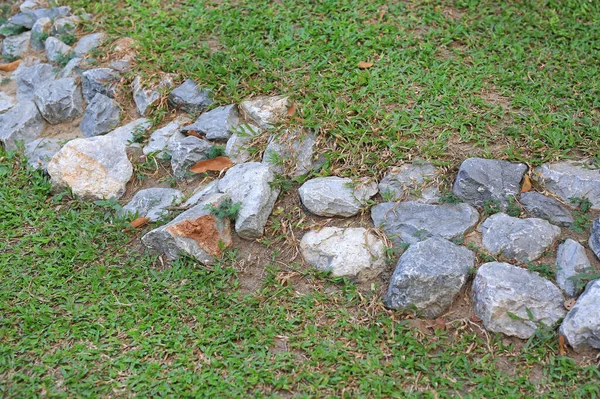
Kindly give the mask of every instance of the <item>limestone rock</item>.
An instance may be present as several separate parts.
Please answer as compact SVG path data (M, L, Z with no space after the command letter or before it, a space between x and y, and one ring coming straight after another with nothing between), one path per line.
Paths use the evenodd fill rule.
M376 183L365 178L354 181L350 178L332 177L321 177L306 181L299 189L299 193L302 203L310 212L320 216L338 216L347 217L355 215L366 205L368 200L377 193L377 188Z
M218 188L219 178L212 181L197 188L195 192L184 202L183 207L191 207L196 205L210 196L214 194L218 194L219 192Z
M114 100L102 94L97 93L88 105L83 118L81 122L80 127L84 137L91 137L100 135L109 132L117 126L120 120L120 109L118 103Z
M33 100L35 91L42 86L54 80L55 76L52 65L43 63L18 69L16 81L17 85L17 97L18 101L22 101Z
M81 37L74 47L73 51L77 56L82 57L86 55L96 48L102 45L106 41L107 37L105 33L100 32L98 33L94 33Z
M385 306L392 309L406 309L415 308L427 318L434 318L440 316L447 310L467 281L469 270L475 266L475 256L472 251L439 237L433 237L412 245L400 257L393 275L385 299Z
M75 57L68 62L59 74L58 77L61 78L72 77L76 77L80 76L85 70L85 62L83 58Z
M50 62L54 63L58 61L62 56L69 54L72 50L72 48L60 40L54 37L48 37L45 42L46 57Z
M204 111L214 101L212 101L208 92L198 87L197 83L191 80L186 80L183 84L171 92L169 99L170 104L175 108L180 109L186 112L198 114Z
M167 149L170 139L174 136L180 139L185 138L179 131L180 127L185 123L183 119L176 119L165 126L153 132L150 137L147 145L143 149L143 153L146 155L153 153L155 153L159 156L163 155L165 152L170 155L170 151Z
M53 36L66 35L70 35L75 36L76 32L77 25L81 22L80 18L77 16L70 16L66 17L56 18L50 30L50 35Z
M8 110L13 107L16 103L15 99L11 96L10 96L3 92L0 92L0 113L2 113Z
M593 221L591 230L591 234L588 242L589 246L598 258L600 260L600 218L598 218Z
M135 41L129 37L123 37L116 40L112 45L112 50L110 53L110 67L121 72L125 72L131 69L136 58Z
M527 211L527 212L533 216L544 219L558 226L567 227L571 226L574 222L573 218L570 211L558 201L554 199L535 192L526 192L521 195L520 203Z
M571 239L568 239L558 247L556 263L557 267L556 278L557 285L564 290L567 295L571 297L577 296L581 291L577 288L575 282L568 279L579 274L584 273L590 269L591 265L586 255L584 246Z
M138 191L127 205L124 206L119 212L120 216L139 217L147 217L152 222L158 221L169 212L167 208L181 202L183 195L180 190L168 188L150 188Z
M385 247L382 241L373 234L364 228L348 228L326 227L318 231L309 231L303 237L300 243L300 250L305 261L317 269L324 271L331 271L333 276L357 277L358 281L367 281L378 276L385 267Z
M237 106L235 105L228 105L219 107L218 107L201 115L193 124L185 127L181 130L185 135L187 131L195 131L209 140L227 140L231 135L233 130L238 126L239 122Z
M225 155L235 164L247 162L251 156L248 147L253 140L262 133L258 127L247 124L239 126L231 136L227 142L225 150Z
M35 50L40 51L45 49L45 37L47 38L48 35L52 26L52 21L48 18L44 17L36 21L31 30L30 47Z
M17 143L21 142L28 144L37 138L42 132L45 126L44 121L35 104L31 101L22 101L6 112L0 115L0 141L4 146L5 150L10 151L18 150Z
M388 201L397 201L408 200L427 203L438 203L440 195L439 189L435 181L438 175L438 171L434 165L430 163L414 163L392 168L381 181L378 186L380 194Z
M578 351L588 347L600 349L600 280L589 282L584 292L577 301L574 307L569 311L561 325L560 330L560 334L564 336L568 344Z
M137 112L142 116L147 114L149 108L155 104L161 98L161 90L172 87L172 80L167 77L163 78L156 87L148 88L144 87L141 82L141 78L139 76L134 79L132 84L133 88L133 97L136 104Z
M120 74L115 70L108 68L97 68L88 70L82 73L81 77L82 83L82 90L84 99L89 103L94 97L98 93L102 94L113 99L116 92L116 87L120 79Z
M141 135L145 133L152 126L152 122L146 118L139 118L108 133L105 135L116 138L120 141L127 147L140 147L140 144L135 142L136 138L136 135Z
M10 23L23 26L28 29L32 29L33 25L41 18L48 18L52 20L62 17L71 15L71 9L67 6L60 6L62 7L42 8L28 9L12 16L9 20Z
M111 137L100 136L84 139L75 139L69 142L50 160L47 169L53 183L58 186L70 187L73 193L79 196L100 199L120 198L125 192L126 186L133 173L133 167L127 157L125 147L118 139Z
M184 178L188 172L190 167L200 161L209 159L209 151L213 146L207 141L193 136L189 136L180 140L174 141L170 147L171 153L171 164L173 171L174 178L180 179Z
M241 111L259 127L265 130L272 128L274 123L278 122L287 112L289 105L288 96L261 96L242 102L240 106Z
M25 145L24 150L28 165L35 169L40 169L45 171L50 160L61 148L60 140L48 138L39 138Z
M540 323L551 327L566 314L563 306L564 298L560 290L549 281L534 273L507 263L493 262L482 265L478 270L472 286L471 294L475 315L481 319L486 329L495 332L526 339L532 336ZM531 321L528 312L533 316Z
M587 198L592 204L592 209L600 209L600 169L596 167L589 161L564 161L566 162L551 163L543 164L535 170L537 176L546 189L560 198L568 204L571 198Z
M25 32L18 35L5 37L2 43L2 54L5 59L15 58L19 58L23 56L27 51L30 45L31 32Z
M71 121L82 115L84 109L81 91L74 78L65 78L52 81L38 88L34 94L34 101L43 117L51 124L55 125L61 123Z
M303 132L299 130L287 131L284 134L272 136L265 150L263 157L263 162L271 167L275 173L284 174L289 174L293 177L305 175L317 167L318 163L314 158L314 152L317 139L316 135L311 132Z

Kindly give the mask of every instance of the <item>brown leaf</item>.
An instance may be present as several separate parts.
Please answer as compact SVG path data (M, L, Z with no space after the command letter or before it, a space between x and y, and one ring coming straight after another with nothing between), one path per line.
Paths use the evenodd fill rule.
M561 356L565 356L567 353L567 346L565 341L565 337L561 334L559 334L559 353Z
M446 330L446 325L445 321L441 318L436 318L435 321L436 329L438 329L442 331Z
M149 222L150 219L147 217L139 217L129 223L132 228L137 228L141 227L145 225Z
M365 62L363 61L359 62L358 65L357 65L359 69L366 69L371 68L374 64L371 62Z
M185 132L187 133L186 134L190 136L198 137L199 138L204 139L204 136L200 134L200 133L195 130L189 130Z
M195 173L202 173L208 171L221 171L232 166L233 164L229 158L224 156L220 156L215 158L207 160L200 161L190 168L190 172Z
M525 175L523 179L523 183L522 190L521 190L523 193L528 192L532 189L532 184L530 179L528 175Z
M295 103L291 103L293 104L288 108L287 112L287 116L290 117L294 115L296 111L296 107Z
M0 71L4 71L7 72L16 70L19 65L22 61L21 59L20 59L13 62L5 64L0 64Z
M482 321L479 317L474 314L471 317L471 321L478 323Z

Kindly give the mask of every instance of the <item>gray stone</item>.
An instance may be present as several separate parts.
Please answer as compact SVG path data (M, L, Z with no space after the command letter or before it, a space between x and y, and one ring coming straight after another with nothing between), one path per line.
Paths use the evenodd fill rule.
M74 78L65 78L52 81L37 89L34 94L34 101L43 117L51 124L56 124L71 121L82 115L84 110L83 101L81 90Z
M116 91L116 87L120 79L120 74L115 70L108 68L97 68L84 71L81 76L83 96L86 102L90 102L98 92L99 93L111 98L114 98Z
M285 116L289 106L288 96L261 96L242 102L240 105L240 109L242 113L259 127L266 130L272 128L274 124L280 121Z
M17 98L20 102L34 99L34 94L37 89L55 79L55 74L52 65L43 63L27 67L24 67L18 70L16 82L17 82Z
M414 308L428 318L440 317L448 308L466 283L470 269L475 266L475 256L472 251L439 237L433 237L412 245L401 256L391 279L385 300L386 307L393 309L409 309Z
M202 112L213 103L208 92L205 90L199 88L197 83L191 80L187 80L180 86L173 90L169 96L169 102L173 107L189 113L198 114Z
M571 198L587 198L592 204L592 209L600 209L600 169L594 165L589 161L586 160L582 161L568 161L542 165L535 170L539 182L544 185L547 190L560 198L568 204Z
M33 25L41 18L47 18L54 20L61 17L68 16L71 14L71 9L67 6L60 6L62 7L43 8L29 9L15 15L10 18L10 23L23 26L28 29L32 29Z
M74 47L73 51L77 56L82 57L86 55L96 48L102 45L106 41L107 37L105 33L100 32L98 33L94 33L81 37Z
M600 218L598 218L593 221L591 230L591 234L588 242L590 249L594 252L596 256L600 259Z
M102 94L97 93L88 105L80 125L80 128L84 137L91 137L101 135L114 129L119 124L120 118L120 111L119 104L114 100Z
M35 169L40 169L45 171L50 160L61 148L60 140L48 138L39 138L25 145L24 151L28 165Z
M284 134L272 136L265 150L262 161L273 169L275 173L282 174L288 174L295 178L304 175L317 168L320 163L315 160L314 153L317 138L315 134L311 132L304 132L300 130L287 130Z
M185 137L179 131L180 127L185 123L183 119L176 119L165 126L153 132L150 137L147 145L143 149L143 153L147 155L154 153L158 156L163 156L163 154L170 155L170 151L168 148L169 142L174 136L179 140Z
M127 156L125 147L117 138L102 136L83 139L75 139L67 143L48 163L47 170L54 185L64 187L69 187L75 195L99 199L119 198L125 193L126 185L133 173L133 168Z
M35 9L39 7L42 0L25 0L19 7L20 11L24 12L27 11Z
M474 206L484 206L487 201L499 202L503 207L507 206L511 197L515 198L521 193L520 183L527 169L526 165L519 163L511 163L506 161L477 158L469 158L462 163L457 175L454 185L454 193L464 201Z
M112 45L112 49L110 57L110 67L118 71L123 72L129 71L136 59L135 41L129 37L122 37L114 42Z
M0 92L0 114L3 113L16 105L16 101L15 101L14 97L10 96L3 92Z
M256 126L245 124L239 126L232 135L227 142L225 150L225 155L235 164L247 162L250 159L251 155L248 149L251 142L263 132Z
M35 22L31 30L30 47L35 50L41 51L45 49L45 40L49 34L50 30L52 26L52 21L48 18L41 18Z
M132 86L133 86L133 96L137 111L141 115L146 115L150 107L157 103L161 97L161 91L172 86L172 81L168 76L162 79L157 86L150 88L145 88L142 84L139 76L134 79Z
M169 259L176 259L184 254L190 255L203 264L211 264L222 255L222 249L230 246L232 242L230 224L228 219L218 218L207 209L210 206L217 207L229 198L224 194L215 194L201 203L181 214L171 222L152 231L142 237L143 244L150 248L165 254Z
M76 32L77 25L81 22L80 18L77 16L69 16L65 17L57 18L54 22L51 28L50 33L51 36L70 35L75 36Z
M168 214L168 207L178 204L183 199L183 195L180 190L168 188L151 188L138 191L131 200L119 212L120 216L139 217L148 217L150 222L154 222L159 220Z
M46 39L45 43L46 57L50 62L54 63L58 61L61 57L65 56L71 52L72 48L60 40L54 37L50 37Z
M272 210L280 190L271 187L275 177L272 171L266 166L260 163L255 162L251 162L233 166L218 183L219 192L220 191L228 194L234 204L240 202L241 206L236 218L235 229L239 236L245 239L253 239L258 238L263 235L265 225Z
M84 59L77 57L70 60L65 66L59 74L58 78L74 77L82 76L80 75L85 71L84 64Z
M404 243L413 244L430 237L437 236L447 239L457 238L462 236L476 225L479 219L479 212L474 208L466 203L454 204L445 204L435 205L409 201L397 203L389 202L376 205L371 210L371 216L375 226L381 228L397 247Z
M482 265L478 270L472 286L471 295L475 315L481 319L486 329L495 332L526 339L532 336L540 323L550 327L566 315L563 307L564 297L558 288L549 281L534 273L507 263L491 262Z
M512 217L503 213L498 213L491 216L480 225L479 229L482 233L482 242L484 246L491 254L496 255L500 254L508 259L514 259L525 262L534 260L540 257L549 248L554 244L560 235L560 228L551 224L545 220L536 218L531 218L523 219Z
M556 263L557 267L556 276L556 281L558 286L563 289L568 296L573 297L578 295L581 291L576 285L575 281L569 279L575 276L586 272L591 269L591 265L586 255L585 248L577 242L571 239L568 239L558 247Z
M185 135L187 131L195 131L209 140L227 140L231 135L233 130L238 126L239 122L237 107L236 105L228 105L219 107L218 107L201 115L194 123L183 128L182 131Z
M22 101L6 112L0 115L0 140L4 146L5 150L10 151L18 150L17 143L21 142L25 144L29 143L36 139L42 132L45 126L45 122L34 103L30 101Z
M145 118L139 118L108 133L105 135L119 139L126 147L141 147L140 144L135 142L135 135L141 135L148 131L152 125L152 123L149 119Z
M390 170L381 181L378 186L380 194L388 201L403 201L408 200L429 203L435 203L439 202L440 192L435 180L438 178L438 172L435 166L430 163L415 163L411 164L405 164L399 167L395 167Z
M5 37L2 43L2 54L5 59L16 58L20 58L28 51L30 43L31 36L31 32L25 32L18 35Z
M349 217L357 214L363 208L367 205L367 201L377 193L377 188L376 183L365 178L353 180L349 178L333 177L321 177L306 181L298 190L303 205L312 213L320 216L324 216L328 217L335 216Z
M200 202L212 195L219 193L218 187L219 179L216 179L208 183L202 185L184 202L183 207L188 208L196 205Z
M171 156L171 164L174 177L178 179L185 178L189 170L189 168L198 162L209 159L209 152L213 146L210 142L193 136L189 136L180 140L176 140L170 144Z
M573 218L570 211L558 201L554 199L535 192L526 192L521 195L520 203L527 211L527 212L533 216L544 219L558 226L567 227L571 226L574 222Z
M348 228L326 227L318 231L313 230L306 233L300 243L300 250L305 261L317 269L324 271L331 271L333 276L356 277L359 282L365 282L378 276L385 269L386 259L385 244L372 233L364 228Z
M573 308L569 311L561 325L560 330L560 334L564 336L568 344L572 346L576 351L580 351L586 348L590 348L600 349L600 280L596 280L587 284L585 291L579 298Z

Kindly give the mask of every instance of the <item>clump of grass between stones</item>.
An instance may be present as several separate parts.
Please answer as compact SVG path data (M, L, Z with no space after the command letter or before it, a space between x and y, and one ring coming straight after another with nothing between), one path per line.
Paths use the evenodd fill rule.
M209 210L216 218L235 220L241 208L241 202L233 203L230 199L224 201L217 206L210 204L206 205L203 209Z

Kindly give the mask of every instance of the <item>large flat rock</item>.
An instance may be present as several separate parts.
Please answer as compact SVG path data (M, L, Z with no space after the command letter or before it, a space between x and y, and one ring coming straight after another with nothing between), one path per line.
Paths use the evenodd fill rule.
M398 167L394 167L389 170L381 181L378 186L381 196L387 201L403 201L408 200L433 204L439 201L440 194L437 182L439 173L437 169L433 164L425 162L415 163L411 164L406 164Z
M82 115L84 111L84 105L81 90L79 86L74 78L64 78L51 81L37 89L34 94L34 101L45 120L49 123L55 125L61 123L72 121Z
M299 195L304 206L312 213L321 216L329 217L334 216L348 217L358 214L360 210L366 206L368 200L377 193L377 186L375 182L367 179L353 179L332 176L316 178L306 181L299 189Z
M22 101L6 112L0 115L0 140L6 150L11 151L17 150L19 142L27 144L38 138L45 127L45 123L35 104L31 101Z
M182 201L183 195L180 190L169 188L149 188L138 191L134 196L119 212L120 215L132 217L136 215L139 217L147 217L150 221L154 222L159 220L168 214L168 207L175 205Z
M577 351L587 348L593 348L600 349L600 280L596 280L588 283L584 292L579 298L574 306L568 313L561 325L560 332L565 338L567 342Z
M592 209L600 209L600 169L589 161L564 161L566 162L551 163L543 164L535 170L537 179L546 189L560 198L568 204L572 198L587 198L592 204Z
M247 118L251 120L261 129L270 129L285 116L289 106L288 96L260 96L242 102L240 105L240 109Z

